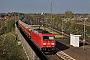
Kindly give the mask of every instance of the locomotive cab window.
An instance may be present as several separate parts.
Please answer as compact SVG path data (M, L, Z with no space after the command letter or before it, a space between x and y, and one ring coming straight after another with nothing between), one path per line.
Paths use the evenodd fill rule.
M43 40L54 40L54 36L43 36Z

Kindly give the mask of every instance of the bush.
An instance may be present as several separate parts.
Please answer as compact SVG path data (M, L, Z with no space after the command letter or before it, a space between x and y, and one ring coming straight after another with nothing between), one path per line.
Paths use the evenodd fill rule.
M17 42L19 41L15 40L15 38L14 34L10 33L6 35L1 37L0 38L2 38L0 41L0 60L27 60L26 55L25 57L24 49L23 51L22 46L17 44Z
M4 34L15 30L15 21L12 19L8 20L0 21L4 23L1 25L0 31L0 35L3 35Z

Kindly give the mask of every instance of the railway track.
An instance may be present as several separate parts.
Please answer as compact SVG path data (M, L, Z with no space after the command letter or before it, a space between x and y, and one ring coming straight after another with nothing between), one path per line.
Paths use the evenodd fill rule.
M76 60L62 51L61 51L57 53L57 55L62 57L63 59L64 60Z
M47 55L45 56L49 59L47 60L63 60L55 54L53 55Z
M62 35L62 32L56 29L57 28L46 27L48 28ZM70 37L70 35L65 33L63 35L67 37Z

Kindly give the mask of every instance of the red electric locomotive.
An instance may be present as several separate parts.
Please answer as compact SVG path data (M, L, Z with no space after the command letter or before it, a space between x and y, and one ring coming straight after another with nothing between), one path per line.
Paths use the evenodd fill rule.
M22 30L26 33L26 36L27 34L29 38L30 37L32 41L37 45L35 46L39 46L37 47L41 49L39 50L42 50L44 52L51 52L55 51L56 47L56 43L54 34L48 32L48 31L40 29L34 29L33 30L32 25L25 24L25 23L19 20L18 23L18 24Z

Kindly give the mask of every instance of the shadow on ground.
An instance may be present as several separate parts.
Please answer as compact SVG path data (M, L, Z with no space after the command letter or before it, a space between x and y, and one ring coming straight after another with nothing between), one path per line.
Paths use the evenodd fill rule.
M79 44L79 48L80 47L84 45L90 45L87 43L80 42Z
M56 46L60 51L61 49L61 51L71 48L57 41L56 42Z

